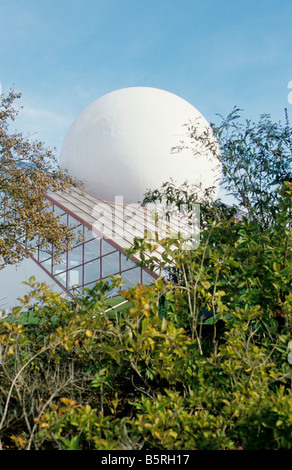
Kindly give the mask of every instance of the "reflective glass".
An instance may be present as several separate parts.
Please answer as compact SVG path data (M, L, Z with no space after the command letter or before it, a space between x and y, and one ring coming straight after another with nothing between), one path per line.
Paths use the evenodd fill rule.
M68 252L68 269L72 268L75 266L82 264L82 257L83 245L80 245Z
M142 283L145 285L149 285L155 282L155 278L148 273L144 270L142 270Z
M63 273L58 275L55 275L55 279L65 287L66 287L66 272Z
M58 265L54 265L54 275L64 284L66 280L66 271L62 275L62 270L68 270L69 282L68 288L72 289L72 286L77 284L82 285L87 284L91 286L101 278L107 278L109 274L117 274L122 272L123 279L126 281L125 288L137 283L152 284L156 279L136 265L135 261L128 260L122 251L117 251L117 246L110 243L116 242L121 250L131 246L127 238L135 236L137 230L143 234L146 219L152 221L150 225L154 227L151 214L143 209L130 206L127 211L123 205L105 204L85 191L74 188L70 193L65 192L48 193L56 203L54 207L55 214L62 216L61 223L65 223L78 236L82 232L84 236L83 240L79 239L75 241L73 250L68 252L68 265L64 256ZM83 224L93 224L98 231L97 220L105 225L105 230L111 228L113 232L111 240L97 238L96 234ZM51 272L51 249L41 249L38 260ZM63 205L67 210L60 209L57 204ZM101 209L104 213L104 219L100 219ZM115 219L111 220L114 213ZM80 217L81 222L75 217ZM113 226L109 223L113 221Z
M107 296L109 297L113 297L119 295L119 292L120 288L116 287L118 288L114 288L108 291L107 292Z
M52 256L52 252L50 247L47 248L39 247L39 261L42 262L42 261L47 259Z
M105 277L109 275L110 274L115 274L119 272L119 252L117 251L115 252L110 254L103 257L102 258L102 276Z
M58 215L63 215L65 213L64 210L55 205L54 207L54 211L55 215L60 216Z
M71 232L74 234L75 238L73 241L73 245L77 245L83 242L84 241L83 236L83 227L81 224L70 229L70 233Z
M68 288L70 288L77 285L77 286L82 284L82 266L79 266L75 268L68 271Z
M84 226L84 241L88 241L96 237L94 235L92 231L93 230L91 230Z
M110 243L107 243L103 238L102 243L102 255L109 253L110 253L116 250L115 246L114 248Z
M100 278L100 259L84 264L84 284L90 283L90 282L94 281L98 281Z
M58 263L54 260L53 272L54 274L58 274L58 273L66 270L67 268L67 252L65 252L60 255L60 262Z
M52 259L50 258L47 260L42 262L41 264L45 269L51 273L52 267Z
M98 239L94 239L84 244L84 261L90 261L100 256L100 240Z
M67 215L66 213L62 215L61 216L59 220L59 224L67 225Z
M129 259L128 261L127 258L124 254L121 254L121 269L122 271L128 269L135 267L137 265L134 262Z
M97 281L93 281L95 282L89 283L89 284L84 286L84 288L88 289L92 289L95 285Z
M68 226L71 228L73 228L77 226L81 225L79 221L70 215L68 215Z
M122 273L122 280L124 281L123 288L124 289L126 289L138 283L141 283L141 269L142 268L138 267Z

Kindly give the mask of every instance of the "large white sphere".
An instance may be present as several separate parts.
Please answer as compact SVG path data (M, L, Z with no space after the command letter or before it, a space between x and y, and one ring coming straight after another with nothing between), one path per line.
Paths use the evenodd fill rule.
M210 129L209 125L197 109L181 98L169 92L154 88L142 87L133 87L115 91L105 95L93 102L76 118L65 137L61 150L60 165L68 170L71 175L83 180L88 191L105 200L114 201L116 196L122 196L125 203L136 203L143 200L143 196L148 189L157 189L163 183L172 179L175 184L180 185L187 181L191 184L201 182L203 189L214 185L218 188L218 160L209 155L207 151L203 151L199 157L194 157L192 149L173 153L172 148L178 146L186 137L186 124L190 122L199 126L203 129Z

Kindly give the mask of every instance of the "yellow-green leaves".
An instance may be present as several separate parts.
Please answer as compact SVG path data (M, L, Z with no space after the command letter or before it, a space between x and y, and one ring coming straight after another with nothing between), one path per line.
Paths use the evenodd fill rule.
M54 248L57 257L62 251L71 247L74 237L67 227L61 224L53 212L48 210L49 206L46 195L49 190L57 191L67 188L72 184L76 184L67 174L58 167L57 159L51 150L45 148L41 142L33 142L19 133L9 133L9 120L14 119L18 112L14 107L14 101L21 96L12 91L5 97L1 97L0 110L0 151L1 155L0 168L0 191L1 195L0 216L0 250L1 266L18 262L34 253L36 249L37 242L44 248Z

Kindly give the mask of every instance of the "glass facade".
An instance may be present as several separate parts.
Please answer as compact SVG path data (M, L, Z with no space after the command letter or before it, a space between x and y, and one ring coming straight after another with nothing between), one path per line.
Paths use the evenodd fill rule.
M109 279L109 275L121 275L124 282L124 289L136 283L150 284L155 281L156 274L137 266L138 259L128 260L123 250L131 245L127 238L119 244L93 229L96 221L95 207L101 202L96 198L80 189L73 189L73 193L52 193L48 195L52 210L60 217L60 221L82 238L78 237L75 246L70 250L62 253L58 262L54 257L50 248L43 249L40 245L32 258L62 286L67 293L72 294L75 290L85 287L91 287L101 279ZM122 221L116 221L116 225L122 225ZM117 289L112 295L119 294Z

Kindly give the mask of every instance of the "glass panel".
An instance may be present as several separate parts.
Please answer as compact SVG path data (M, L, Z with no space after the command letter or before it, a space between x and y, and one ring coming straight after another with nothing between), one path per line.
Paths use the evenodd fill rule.
M67 215L66 213L62 215L59 220L59 224L67 225Z
M74 234L75 238L73 242L74 245L78 245L84 241L83 236L83 227L81 224L70 229L70 233L71 232Z
M63 273L58 275L55 275L55 279L65 287L66 287L66 272Z
M39 261L41 262L46 259L47 259L52 256L52 252L50 247L46 248L42 247L39 247Z
M65 252L60 255L60 261L58 264L55 260L54 262L53 271L54 274L57 274L61 272L66 270L67 268L67 252Z
M122 274L122 280L124 281L123 288L124 289L126 289L138 283L141 283L141 268L139 267L132 269L123 273Z
M42 262L41 264L45 269L51 273L52 265L52 259L50 258L47 260Z
M116 248L111 245L104 240L102 240L102 255L104 255L112 252L116 250Z
M84 227L84 241L88 241L94 239L92 238L96 238L92 232L92 230L91 230L86 227Z
M46 206L45 208L46 212L50 212L53 211L53 204L49 201L46 202Z
M115 288L113 289L112 289L107 292L107 296L110 297L118 296L119 294L119 292L120 288Z
M81 285L82 283L82 266L78 266L80 267L77 267L68 271L68 288L70 288L76 285Z
M71 228L81 225L79 221L70 215L68 215L68 226Z
M55 215L60 216L58 215L63 215L65 213L64 210L55 205L54 208Z
M70 193L69 195L68 191L65 196L66 202L64 202L64 206L66 203L66 207L70 207L71 210L76 213L80 211L91 212L91 210L92 210L84 200L83 198L77 197L74 194Z
M84 244L84 262L92 260L100 256L100 239L94 239Z
M145 285L149 285L155 282L155 278L148 273L146 271L142 270L142 283Z
M98 281L100 278L100 259L94 261L92 261L84 265L84 284L94 281Z
M84 288L86 288L91 289L95 286L96 282L95 280L94 282L90 283L89 284L84 286Z
M75 266L82 264L82 253L83 245L80 245L68 252L68 269L72 268Z
M135 267L137 265L134 262L129 259L128 261L127 258L124 254L121 254L121 269L122 271L128 269Z
M115 274L119 272L119 252L117 251L115 252L110 254L102 258L102 276L105 277L109 275L110 274Z
M99 280L99 279L96 281L91 282L83 287L83 289L92 289ZM107 291L106 293L107 297L109 295L109 291Z

